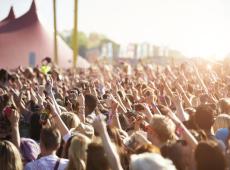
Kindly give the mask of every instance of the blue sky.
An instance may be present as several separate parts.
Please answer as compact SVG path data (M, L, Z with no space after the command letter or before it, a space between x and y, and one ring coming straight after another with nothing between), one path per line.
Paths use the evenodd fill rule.
M221 57L230 52L230 0L79 0L79 29L87 33L92 32L96 32L103 33L118 42L124 44L131 42L148 42L166 46L180 50L186 55L191 56L212 56ZM73 25L73 0L57 0L58 24L58 30L61 31L71 29ZM0 0L0 20L4 18L7 15L11 5L13 4L16 16L19 16L26 12L30 6L31 0ZM41 21L48 29L52 29L52 0L36 0L39 16Z

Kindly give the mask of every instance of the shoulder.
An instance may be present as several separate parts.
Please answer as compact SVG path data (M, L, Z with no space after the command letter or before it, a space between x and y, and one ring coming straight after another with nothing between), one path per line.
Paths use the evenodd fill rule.
M61 158L60 160L60 164L64 164L62 165L68 164L69 160L67 159L65 159Z
M26 164L24 168L24 170L31 170L35 168L33 168L34 166L34 162L30 162Z
M66 159L61 158L60 161L60 162L58 170L65 170L69 162L69 161L70 160Z

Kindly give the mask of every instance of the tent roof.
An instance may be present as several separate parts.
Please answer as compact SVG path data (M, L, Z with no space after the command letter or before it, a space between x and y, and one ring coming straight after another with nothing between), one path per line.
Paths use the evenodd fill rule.
M40 22L37 15L35 2L33 0L29 11L20 17L15 19L14 13L12 7L8 16L4 20L0 22L0 59L1 57L0 67L12 68L21 65L25 66L29 65L29 56L32 52L36 57L36 65L39 64L42 59L47 56L53 58L54 52L54 45L53 41L54 37L52 32L47 31ZM59 65L62 67L71 67L73 59L72 58L72 51L64 41L58 36L58 53ZM84 59L82 57L78 57L78 62L77 66L85 68L89 67L89 63Z

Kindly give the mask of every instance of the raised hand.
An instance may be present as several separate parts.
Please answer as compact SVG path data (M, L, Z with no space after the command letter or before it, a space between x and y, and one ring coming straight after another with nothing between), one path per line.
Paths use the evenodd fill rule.
M11 124L12 130L11 134L12 138L11 140L17 148L20 148L20 141L19 126L19 122L20 116L17 110L12 108L11 109L10 115L8 115L8 120L9 120Z
M96 131L101 134L103 131L104 129L105 131L106 126L105 121L103 119L103 115L101 114L99 114L95 119L93 123L93 126Z
M47 93L49 95L53 94L52 90L53 86L53 80L51 76L48 76L47 78L47 82L45 86L45 90Z
M57 111L57 110L53 101L52 98L48 97L47 96L46 101L53 115L54 114L58 114Z
M12 110L10 115L9 113L8 119L10 122L12 127L17 126L18 126L19 121L20 117L20 115L17 110L13 109L10 109Z

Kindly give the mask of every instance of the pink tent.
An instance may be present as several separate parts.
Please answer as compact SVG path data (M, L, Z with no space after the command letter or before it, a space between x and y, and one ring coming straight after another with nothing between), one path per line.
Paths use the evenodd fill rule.
M32 0L32 4L28 12L19 18L15 19L14 13L12 7L8 16L4 20L0 22L0 67L7 68L14 68L20 65L24 66L40 64L41 60L45 57L49 56L49 57L53 58L54 52L53 33L48 32L39 21L36 10L35 2ZM72 55L72 51L62 39L58 36L58 52L59 66L67 68L72 66ZM77 66L83 68L89 67L89 63L84 59L82 57L78 57L78 61Z

